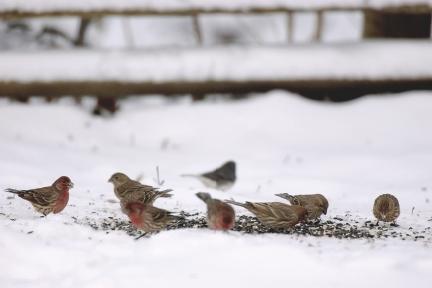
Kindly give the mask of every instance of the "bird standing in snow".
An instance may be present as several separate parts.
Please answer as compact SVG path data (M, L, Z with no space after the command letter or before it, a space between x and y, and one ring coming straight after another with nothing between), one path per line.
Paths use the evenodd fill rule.
M20 190L8 188L4 191L11 193L16 194L20 197L30 202L33 206L37 212L41 213L45 216L51 213L57 214L63 210L66 206L68 202L69 198L69 189L73 187L73 184L68 176L60 176L51 186L45 187L26 190Z
M261 223L270 228L277 229L284 229L291 228L301 221L304 221L307 216L307 210L303 207L296 205L289 205L277 202L254 203L250 202L241 203L230 200L226 200L225 202L235 205L240 206L246 209L255 215Z
M153 206L149 204L144 204L140 202L128 202L123 204L123 210L127 215L135 228L139 229L146 233L149 233L159 231L165 228L168 224L182 218L171 214L173 213Z
M379 196L375 199L375 200L373 208L373 213L376 218L377 218L379 222L380 220L386 222L393 222L397 219L400 214L400 208L398 200L396 197L390 194L383 194Z
M216 230L228 230L234 228L235 218L235 212L231 205L217 199L212 198L210 194L204 192L195 193L197 197L206 203L207 207L207 220L209 228Z
M200 180L206 187L220 190L225 191L231 188L234 184L236 180L236 163L233 161L228 161L221 166L212 171L200 174L185 174L181 176L188 177L194 177Z
M173 189L168 189L161 191L154 187L147 185L142 184L139 182L131 179L123 173L117 172L112 175L108 181L114 184L114 192L118 199L121 200L126 199L127 202L140 202L144 204L152 204L157 198L161 197L168 198L173 196L169 193Z
M320 194L298 195L291 195L287 193L282 193L280 194L274 194L277 196L287 200L293 205L298 205L304 207L308 212L308 219L312 220L319 218L323 214L327 214L328 206L329 206L328 201L324 196Z

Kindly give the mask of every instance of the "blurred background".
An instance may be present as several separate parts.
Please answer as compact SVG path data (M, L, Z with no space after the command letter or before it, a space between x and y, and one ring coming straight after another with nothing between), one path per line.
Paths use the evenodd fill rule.
M113 112L118 108L117 99L127 96L160 94L170 96L189 95L196 101L211 95L222 94L232 97L243 97L250 93L282 89L316 100L347 101L363 95L414 90L428 90L432 88L431 29L431 2L406 0L344 1L263 1L242 0L232 1L135 1L101 1L81 2L32 0L28 1L3 1L0 6L0 95L24 102L31 96L42 96L49 100L63 96L73 96L78 99L83 96L95 96L98 103L93 111L100 114L102 110Z

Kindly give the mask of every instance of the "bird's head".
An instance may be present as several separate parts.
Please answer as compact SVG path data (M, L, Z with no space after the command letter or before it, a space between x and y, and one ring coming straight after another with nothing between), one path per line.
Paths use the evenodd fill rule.
M53 184L53 186L58 190L64 190L68 189L73 188L73 184L70 178L66 176L60 176Z
M117 172L118 173L114 173L109 179L108 182L111 182L116 187L121 185L125 183L130 180L128 176L123 173Z

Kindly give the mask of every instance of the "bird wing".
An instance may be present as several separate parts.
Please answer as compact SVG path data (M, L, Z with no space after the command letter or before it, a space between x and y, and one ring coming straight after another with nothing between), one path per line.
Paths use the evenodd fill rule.
M220 167L212 171L201 174L201 176L205 177L217 182L222 180L229 181L234 181L236 180L235 169L235 165L233 162L229 162L227 163L226 163Z
M270 218L274 218L277 221L289 221L289 222L293 221L297 222L298 221L298 217L296 213L292 210L290 206L286 204L277 202L267 202L263 203L251 203L258 213L265 215Z
M39 188L35 189L19 191L22 193L18 193L18 196L35 204L42 206L48 206L54 203L58 196L58 194L54 188L50 186L48 187Z

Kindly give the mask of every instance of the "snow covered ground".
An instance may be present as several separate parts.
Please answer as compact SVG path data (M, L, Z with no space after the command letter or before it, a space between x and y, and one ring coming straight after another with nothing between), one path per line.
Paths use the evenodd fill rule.
M29 11L33 12L44 11L56 11L73 10L71 11L106 10L114 9L121 10L136 9L160 11L185 10L191 9L214 10L222 9L229 10L248 10L248 8L268 8L309 9L313 8L318 9L333 7L352 8L372 7L376 8L389 7L400 5L418 5L431 6L432 0L311 0L307 1L299 0L268 0L264 1L250 0L232 0L228 1L210 0L92 0L80 1L58 0L3 0L0 4L0 11Z
M344 104L333 104L313 102L285 92L274 92L238 101L209 101L192 103L186 98L167 100L157 97L128 99L122 102L122 110L112 118L91 117L88 106L75 106L69 98L50 104L35 100L29 105L0 101L0 187L30 188L49 184L61 175L69 175L75 184L68 207L61 214L40 218L23 199L8 199L6 193L0 195L0 287L7 287L204 287L237 286L259 287L270 285L276 287L429 287L432 280L432 252L430 238L419 241L395 239L371 240L340 240L331 238L276 234L246 235L237 232L219 233L202 229L188 229L162 232L147 239L135 240L122 231L95 231L84 225L76 224L72 217L98 220L122 216L108 179L113 172L122 171L133 177L143 176L143 182L154 185L155 167L159 166L165 187L175 189L175 198L158 200L158 206L176 211L204 212L204 205L193 193L205 190L222 199L270 201L281 200L274 193L323 193L330 201L329 213L322 220L349 215L362 221L372 218L371 208L375 197L383 193L392 193L400 199L402 213L395 231L426 230L432 226L432 96L430 92L407 93L402 95L371 96ZM178 176L183 173L205 171L217 166L229 158L238 162L238 181L231 191L221 192L204 189L199 182ZM237 214L250 214L239 208Z
M372 41L358 44L328 44L261 47L222 47L187 49L172 49L136 51L66 50L51 50L34 52L6 51L0 54L0 80L5 81L27 82L74 81L120 81L160 83L182 81L221 81L272 80L308 80L347 79L352 80L407 79L432 78L432 43L428 41ZM15 67L24 67L16 70Z

